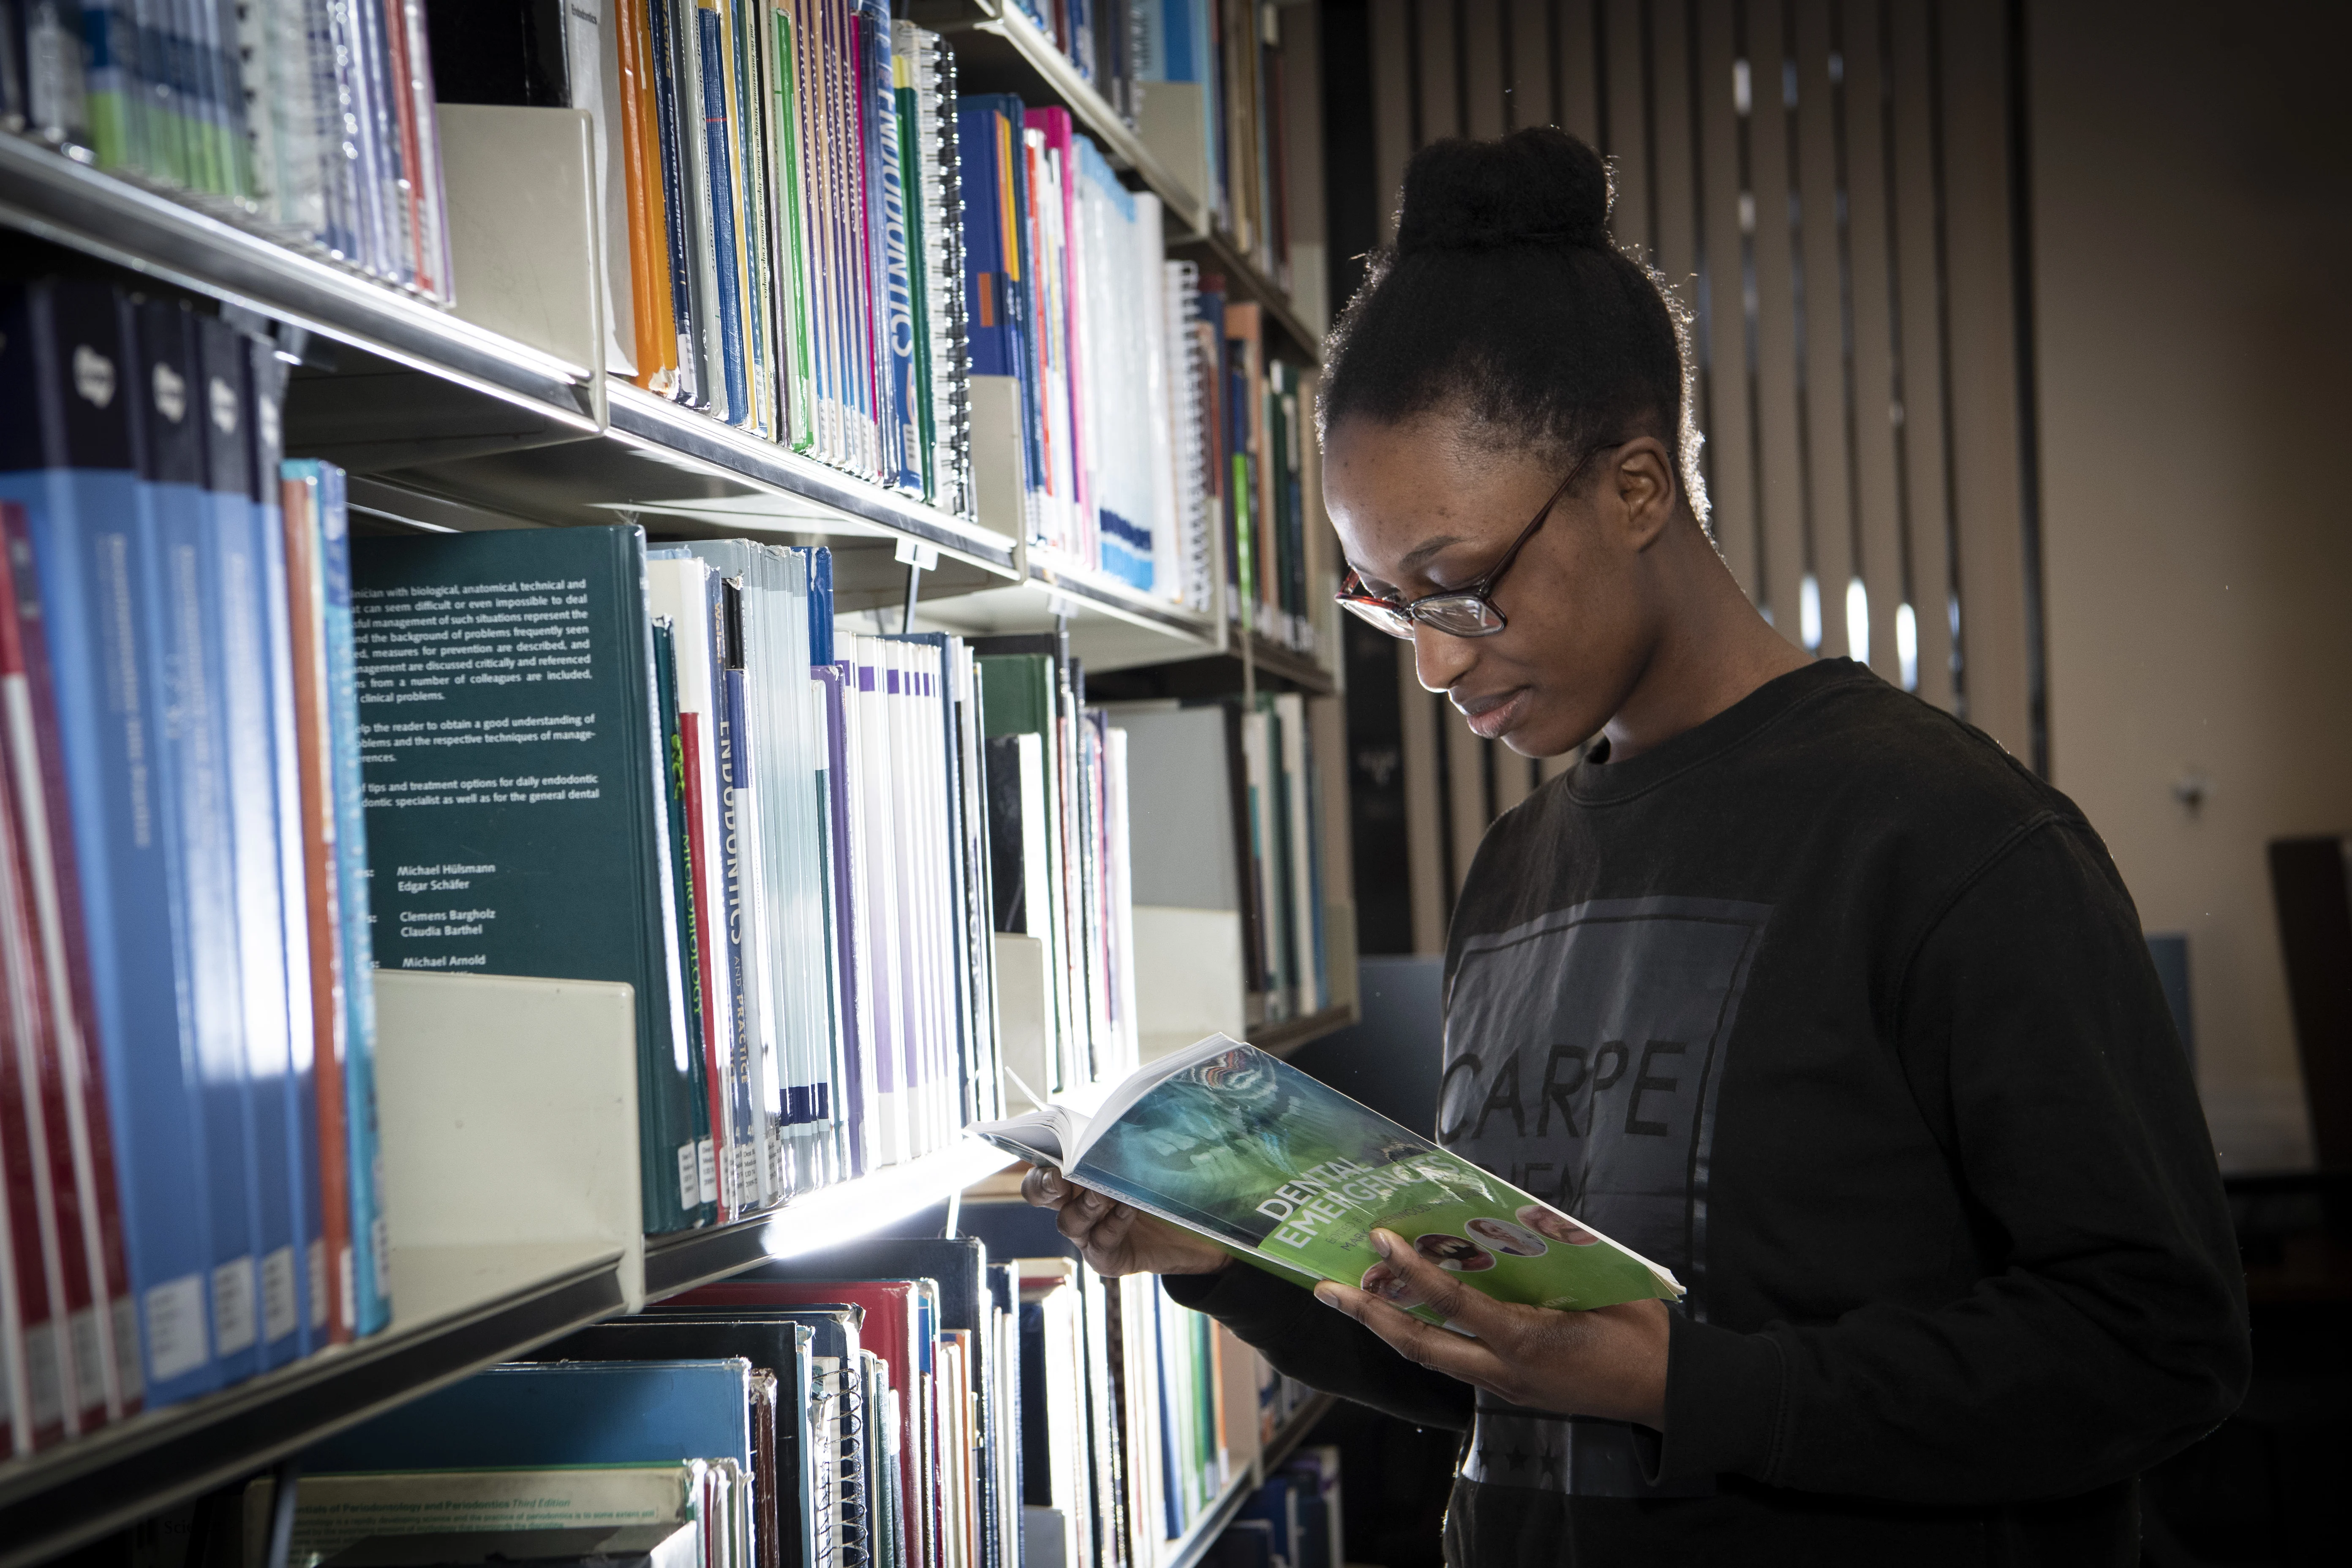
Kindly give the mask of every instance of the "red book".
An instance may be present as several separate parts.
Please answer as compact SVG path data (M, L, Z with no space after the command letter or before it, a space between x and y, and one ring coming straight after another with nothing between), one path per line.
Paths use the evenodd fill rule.
M729 1026L712 954L714 944L724 941L717 902L723 871L715 864L703 814L707 811L702 768L711 740L702 730L706 714L686 709L682 701L678 720L684 770L691 891L697 936L689 961L698 964L698 990L702 998L702 1045L709 1137L698 1152L706 1202L715 1191L719 1223L737 1215L725 1173L730 1169L725 1146L727 1078L722 1065L719 1031Z
M901 1428L900 1460L905 1527L909 1557L917 1563L933 1561L921 1545L935 1535L932 1510L931 1466L919 1462L929 1444L920 1379L929 1369L929 1345L924 1342L919 1284L905 1280L800 1281L759 1280L716 1283L669 1299L666 1304L708 1308L782 1307L845 1303L865 1309L860 1346L876 1352L888 1366Z
M289 585L291 657L310 975L313 1089L317 1106L318 1161L325 1280L328 1343L347 1343L355 1336L357 1308L350 1188L345 1064L348 1047L337 855L337 809L331 777L331 736L325 644L326 593L314 487L293 479L280 484Z
M42 1245L53 1288L52 1307L67 1337L59 1348L64 1428L72 1434L137 1411L141 1403L137 1325L130 1294L107 1109L92 1030L95 1022L46 644L22 509L0 509L0 742L7 780L5 822L11 875L10 1006L33 1058L20 1068L39 1121L21 1134L48 1179Z

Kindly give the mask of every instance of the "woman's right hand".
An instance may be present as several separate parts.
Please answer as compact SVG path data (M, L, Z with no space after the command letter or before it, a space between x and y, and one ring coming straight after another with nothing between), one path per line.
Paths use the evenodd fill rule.
M1160 1275L1214 1273L1230 1265L1231 1256L1199 1236L1091 1190L1075 1185L1046 1166L1034 1166L1023 1181L1022 1194L1030 1205L1055 1210L1058 1232L1077 1247L1087 1265L1099 1275L1114 1278L1139 1272Z

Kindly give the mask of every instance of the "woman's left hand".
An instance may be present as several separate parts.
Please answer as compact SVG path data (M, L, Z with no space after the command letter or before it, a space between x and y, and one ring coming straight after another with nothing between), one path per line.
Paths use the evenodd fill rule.
M1317 1298L1364 1324L1407 1359L1462 1380L1514 1405L1567 1415L1591 1415L1664 1429L1669 1321L1664 1301L1647 1300L1583 1311L1548 1310L1495 1300L1428 1260L1394 1233L1376 1228L1370 1235L1393 1279L1379 1294L1327 1281L1314 1288ZM1430 1307L1473 1338L1415 1318L1391 1302Z

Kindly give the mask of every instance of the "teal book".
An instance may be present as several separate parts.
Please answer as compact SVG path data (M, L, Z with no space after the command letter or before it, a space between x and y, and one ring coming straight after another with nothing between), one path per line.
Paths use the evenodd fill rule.
M656 1234L706 1222L709 1212L685 1189L696 1139L692 1044L677 983L678 953L643 532L634 528L584 528L352 541L362 759L375 963L383 968L625 982L636 992L645 1226Z

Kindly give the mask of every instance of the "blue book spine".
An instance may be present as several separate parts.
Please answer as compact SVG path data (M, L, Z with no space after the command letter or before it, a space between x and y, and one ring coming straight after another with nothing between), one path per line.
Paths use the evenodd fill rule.
M274 781L278 806L277 825L289 1059L285 1114L291 1163L299 1355L324 1345L329 1323L329 1277L320 1175L320 1128L315 1074L317 1040L294 680L290 584L279 480L285 366L267 342L241 339L248 373L251 491L257 553L260 564Z
M640 0L647 7L651 58L646 67L653 84L666 220L664 234L678 360L678 378L672 395L679 401L697 405L701 401L697 379L694 318L688 236L691 224L684 186L685 150L677 145L680 121L677 86L673 67L677 53L670 35L671 16L667 0Z
M695 1459L732 1459L750 1472L749 1362L734 1360L511 1363L491 1368L410 1402L313 1447L303 1456L306 1472L637 1465Z
M236 985L251 1142L259 1365L265 1369L290 1362L299 1355L301 1316L299 1125L293 1119L293 1054L280 823L295 815L295 803L279 801L268 616L251 451L250 363L242 334L215 317L191 318L196 350L192 416L200 425L209 548L199 570L214 614L206 617L205 636L219 638L215 689L230 847Z
M140 475L151 497L142 546L151 563L141 615L147 657L144 675L161 701L160 805L184 1010L201 1073L214 1250L210 1284L215 1353L226 1382L240 1380L258 1368L255 1143L243 1026L237 909L223 694L221 614L212 562L215 515L201 487L203 446L192 312L169 302L152 300L135 307L138 376L132 386L146 418Z
M87 283L44 283L0 291L0 496L24 506L25 537L44 612L94 999L93 1030L103 1066L131 1281L140 1325L141 1363L133 1371L150 1406L167 1405L219 1386L206 1300L212 1249L205 1131L197 1061L184 1026L156 766L159 719L138 616L121 612L141 603L152 560L141 550L142 517L152 500L137 477L139 381L126 321L110 289Z
M857 0L855 36L857 57L857 124L865 186L864 219L867 279L866 336L871 346L879 479L893 487L902 484L905 464L904 416L909 402L901 396L897 335L898 317L906 311L907 351L911 353L911 289L906 271L903 192L898 188L895 89L892 72L889 12L885 0Z
M703 121L718 285L717 301L728 423L740 425L751 420L746 373L741 282L738 263L737 213L730 128L726 108L728 100L721 20L717 10L697 6L695 13L703 94Z
M1021 232L1026 200L1022 105L1011 95L982 95L959 99L959 157L965 235L968 328L972 374L1017 377L1024 383L1024 406L1028 400L1024 325L1027 281Z
M834 649L835 643L833 568L829 546L807 547L809 575L809 618L811 643L811 664L814 667L831 666L835 661Z
M325 598L324 644L328 683L331 779L336 816L336 875L344 983L344 1098L352 1247L350 1312L357 1335L373 1334L388 1325L391 1314L388 1237L384 1217L374 1068L375 1032L370 872L366 837L348 515L344 472L329 463L303 462L287 465L297 477L315 479L319 485L320 551Z

